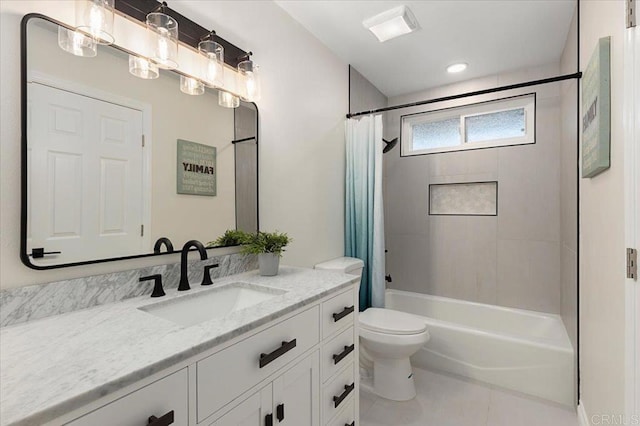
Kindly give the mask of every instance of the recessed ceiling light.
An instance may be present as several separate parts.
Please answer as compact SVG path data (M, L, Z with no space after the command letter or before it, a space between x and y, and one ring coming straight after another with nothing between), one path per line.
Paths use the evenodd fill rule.
M365 20L363 22L364 27L367 28L382 42L395 38L402 35L410 33L419 29L419 25L415 17L409 8L403 5L386 11Z
M451 65L447 67L447 72L452 73L458 73L463 71L468 67L468 63L457 63Z

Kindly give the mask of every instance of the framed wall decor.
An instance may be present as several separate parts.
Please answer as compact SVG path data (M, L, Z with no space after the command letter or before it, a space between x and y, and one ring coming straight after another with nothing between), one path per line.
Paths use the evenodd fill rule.
M592 178L610 167L610 41L610 37L599 38L596 48L592 55L582 78L582 178Z
M183 194L205 196L217 196L217 183L216 178L217 174L216 163L216 147L179 139L177 141L177 194Z

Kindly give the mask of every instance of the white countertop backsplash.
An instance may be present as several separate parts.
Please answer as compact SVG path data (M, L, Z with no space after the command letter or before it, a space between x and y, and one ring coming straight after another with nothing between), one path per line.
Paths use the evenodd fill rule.
M148 295L24 323L0 329L0 425L23 425L38 424L49 421L172 366L322 298L335 290L348 287L355 277L334 272L281 266L279 275L272 277L262 277L255 271L225 277L214 281L214 286L206 287L192 284L192 291L178 293L175 289L170 289L164 298L151 299ZM143 306L208 290L231 282L239 282L280 289L287 292L246 309L234 312L222 318L214 319L186 328L138 309Z

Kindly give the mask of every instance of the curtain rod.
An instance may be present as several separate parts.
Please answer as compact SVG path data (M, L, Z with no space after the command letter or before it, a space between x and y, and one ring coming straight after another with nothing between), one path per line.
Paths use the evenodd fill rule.
M345 117L349 118L366 115L406 108L424 105L434 103L452 100L468 97L486 94L515 89L545 84L572 79L580 79L582 75L581 71L573 74L569 74L543 79L493 88L459 94L404 104L353 113L348 113Z

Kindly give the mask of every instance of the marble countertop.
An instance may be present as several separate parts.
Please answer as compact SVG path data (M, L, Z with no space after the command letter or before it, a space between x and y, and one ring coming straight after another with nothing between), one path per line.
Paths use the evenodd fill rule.
M0 425L29 425L47 422L174 365L322 298L332 292L350 285L355 277L334 272L282 266L278 276L264 277L253 271L216 280L213 286L207 287L192 284L192 290L187 292L168 291L166 297L155 299L146 296L60 315L0 329ZM237 282L268 287L286 292L249 308L231 313L223 318L210 320L190 327L183 327L138 309L144 306L206 291L233 282Z

